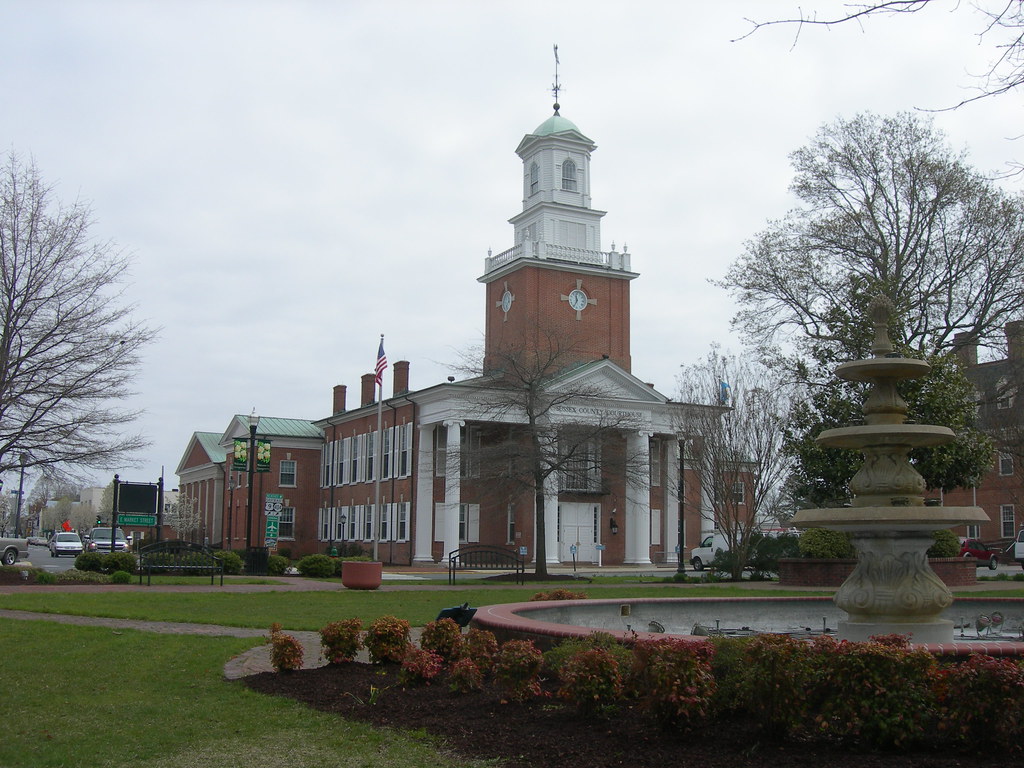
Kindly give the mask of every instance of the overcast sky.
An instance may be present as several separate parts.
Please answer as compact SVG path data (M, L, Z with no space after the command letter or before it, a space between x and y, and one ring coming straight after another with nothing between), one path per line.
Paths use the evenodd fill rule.
M193 430L222 432L235 412L317 420L330 414L332 386L348 384L350 407L358 405L360 375L372 369L381 332L390 361L409 359L414 390L444 381L461 351L481 342L484 324L483 258L512 246L511 217L521 211L521 163L513 149L551 114L554 42L560 53L561 113L598 144L592 160L592 204L605 212L602 250L627 245L639 278L632 283L633 373L671 397L680 364L693 363L715 342L738 350L729 322L736 307L712 284L751 236L791 207L789 154L835 117L948 106L966 97L993 50L975 37L983 22L964 2L937 0L920 15L869 19L860 26L805 29L794 46L795 28L775 27L733 43L750 28L746 18L770 19L840 3L809 0L586 2L379 0L375 2L0 0L0 149L31 157L62 199L91 201L97 239L110 239L135 256L128 293L161 337L148 350L136 386L145 415L139 425L153 445L121 479L154 482L164 466L168 488ZM1019 93L935 115L936 122L980 170L998 170L1023 157Z

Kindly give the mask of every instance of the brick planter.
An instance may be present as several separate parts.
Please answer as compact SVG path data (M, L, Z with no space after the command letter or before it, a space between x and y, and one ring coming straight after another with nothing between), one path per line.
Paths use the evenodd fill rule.
M839 588L851 573L856 563L856 559L780 558L779 563L779 586ZM938 577L950 588L955 588L977 584L976 576L977 560L962 558L933 558L928 561Z

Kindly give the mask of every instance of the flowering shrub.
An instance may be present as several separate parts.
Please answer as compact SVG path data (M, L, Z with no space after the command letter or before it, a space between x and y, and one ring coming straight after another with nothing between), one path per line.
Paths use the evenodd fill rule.
M424 626L420 641L421 649L433 651L445 661L449 663L463 655L463 639L459 625L450 618L443 618L428 623Z
M1024 726L1024 668L1018 660L998 659L983 655L973 655L963 662L935 672L933 683L940 718L938 727L940 732L958 746L971 748L983 743L990 745L995 755L1004 749L1015 751L1020 749L1020 734Z
M575 592L565 589L560 588L544 592L537 592L531 599L531 601L549 601L568 600L585 599L589 596L583 592Z
M559 677L561 684L558 695L572 701L583 713L591 715L606 711L618 700L622 697L624 688L618 661L610 651L599 647L579 651L573 655L561 666Z
M739 698L764 728L789 733L798 729L808 716L808 693L813 681L812 647L808 643L785 636L765 634L754 637L745 647L744 662L736 688Z
M444 661L440 655L432 651L410 647L403 657L399 674L400 681L406 685L426 684L438 676L444 667Z
M471 627L463 639L463 652L477 667L483 673L490 673L493 669L494 663L498 650L498 645L495 635L490 631Z
M923 650L912 650L904 637L882 637L882 642L846 642L823 636L813 642L815 678L809 701L811 716L800 730L814 729L819 736L849 741L864 742L883 747L900 747L918 741L928 732L935 710L930 682L936 663L934 656Z
M509 640L500 647L495 662L495 677L499 684L508 692L511 699L518 701L524 701L530 698L542 696L542 692L539 683L539 676L543 663L543 657L540 651L532 642L524 640Z
M371 622L364 638L364 645L368 651L371 661L378 664L387 663L400 663L409 647L409 622L390 615L377 618Z
M330 664L339 664L352 660L363 645L360 636L362 628L362 621L357 618L346 619L346 620L331 622L319 630L324 656Z
M655 640L637 641L633 650L635 661L632 682L633 688L643 699L657 721L664 726L689 726L708 716L715 683L710 664L714 647L706 641L696 642L674 638L660 638Z
M286 672L301 669L303 660L303 649L301 645L293 636L283 633L279 623L275 623L270 626L271 663L276 672Z
M463 693L482 690L484 685L484 677L480 668L472 658L464 657L454 662L449 669L449 686L452 691Z
M556 677L560 677L562 668L567 661L579 652L597 648L608 652L616 659L619 669L624 672L632 668L633 660L632 651L607 632L596 631L584 637L569 639L563 641L543 654L546 670Z

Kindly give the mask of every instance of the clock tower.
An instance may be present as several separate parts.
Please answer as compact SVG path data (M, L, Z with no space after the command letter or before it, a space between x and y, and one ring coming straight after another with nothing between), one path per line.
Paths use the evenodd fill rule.
M572 359L581 363L605 358L630 371L629 309L629 284L638 275L630 270L630 255L625 251L601 251L600 223L605 212L591 208L590 156L596 145L559 112L559 104L554 104L554 114L522 139L516 151L523 162L522 181L523 210L509 220L514 228L514 247L486 258L484 275L478 279L486 286L485 370L495 367L503 354L520 349L538 348L554 337L572 347Z

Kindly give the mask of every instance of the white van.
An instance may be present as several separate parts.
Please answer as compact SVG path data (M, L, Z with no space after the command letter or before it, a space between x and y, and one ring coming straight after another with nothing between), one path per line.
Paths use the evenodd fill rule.
M725 537L719 533L716 533L705 536L699 547L692 548L690 556L690 563L694 570L701 571L714 560L715 556L718 551L728 551L729 547Z

